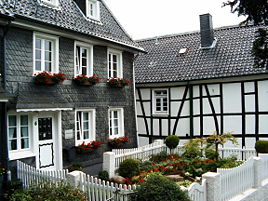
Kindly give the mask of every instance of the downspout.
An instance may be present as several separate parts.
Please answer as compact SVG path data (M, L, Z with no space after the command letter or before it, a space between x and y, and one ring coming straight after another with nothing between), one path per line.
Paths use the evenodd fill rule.
M135 116L136 132L137 147L139 147L139 143L138 130L138 126L137 115L137 111L136 92L135 77L135 67L134 62L137 58L139 55L140 54L136 54L133 58L133 63L132 61L133 69L133 86L134 100L134 104Z
M9 170L9 166L8 161L9 163L8 148L7 129L7 104L5 101L2 105L1 109L2 109L1 119L2 119L1 123L1 127L2 141L0 142L1 144L2 150L1 157L3 161L3 165L6 170ZM9 19L7 24L4 26L3 30L3 34L1 37L2 52L1 59L1 63L2 69L1 67L2 82L2 86L5 92L6 88L6 37L11 23L11 19ZM6 171L5 174L3 176L3 186L5 189L8 179L8 175Z

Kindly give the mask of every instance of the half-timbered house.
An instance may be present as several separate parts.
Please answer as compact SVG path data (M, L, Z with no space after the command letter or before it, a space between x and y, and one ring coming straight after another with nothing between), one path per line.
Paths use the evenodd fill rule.
M11 165L18 159L23 161L40 169L61 169L75 163L80 162L85 167L102 162L102 152L109 150L106 139L123 136L129 137L130 141L126 147L137 147L135 116L135 106L133 82L133 59L135 54L143 50L129 37L110 11L104 2L100 0L8 0L10 1L0 1L1 66L1 77L2 84L0 101L1 107L1 161L9 160ZM34 75L44 71L54 73L65 73L67 78L64 82L56 85L39 85L34 83L33 79ZM75 147L84 142L86 143L96 140L106 143L95 151L84 155L76 153ZM101 78L101 82L91 86L81 86L74 83L71 79L78 75L92 76L94 73ZM106 81L111 77L127 78L131 84L122 88L110 87Z
M200 32L195 32L164 36L155 38L141 40L137 42L149 53L140 55L135 62L136 78L136 94L138 126L138 133L141 144L148 143L154 139L163 138L174 133L182 139L206 136L215 132L220 133L230 132L239 139L240 146L253 147L256 140L268 138L268 71L266 67L260 68L254 66L254 59L251 52L257 26L236 26L213 29L212 24L212 17L208 14L200 15Z

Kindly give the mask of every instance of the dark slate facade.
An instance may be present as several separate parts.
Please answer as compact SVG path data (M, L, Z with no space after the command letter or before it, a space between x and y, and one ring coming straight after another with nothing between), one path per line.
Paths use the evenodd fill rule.
M101 3L101 20L102 25L97 25L96 22L91 22L84 17L74 1L70 0L64 1L60 0L61 10L54 10L51 8L40 6L37 1L24 1L25 6L21 1L10 1L10 4L5 3L0 11L4 17L9 10L8 16L13 16L12 22L8 25L8 21L0 26L0 30L9 29L5 37L6 81L6 91L12 95L7 105L7 113L13 113L21 109L25 109L29 112L15 113L34 115L39 115L48 108L58 108L57 115L60 110L60 122L61 132L56 135L62 135L62 146L61 151L63 163L63 167L67 167L72 164L79 162L88 170L89 165L102 163L102 153L111 149L107 144L109 136L109 119L108 114L109 108L123 108L124 112L124 136L128 137L130 141L125 147L137 147L134 93L133 82L133 62L134 54L141 50L141 49L124 31L111 14L104 4ZM63 83L51 86L36 85L33 81L33 40L34 30L15 25L16 19L23 20L24 24L31 23L29 19L49 29L56 30L59 34L68 35L76 34L75 39L59 35L59 72L65 73L67 78ZM96 134L96 140L106 142L98 150L86 155L77 154L74 149L75 143L75 109L95 109ZM74 47L75 41L84 41L78 37L80 32L82 38L86 38L93 41L93 73L102 78L100 83L93 86L79 86L72 82L74 75ZM123 77L131 81L131 84L122 88L116 88L110 87L107 83L108 72L107 71L108 61L107 54L108 48L118 49L122 52L123 70ZM37 162L35 156L16 158L34 166ZM72 130L73 137L66 139L65 132ZM69 24L72 17L76 20L76 24ZM12 160L10 165L15 166L15 160ZM37 135L32 128L32 135ZM49 16L53 13L56 17ZM84 1L76 1L80 4ZM33 119L32 125L36 124ZM68 14L62 12L64 11L68 12ZM63 108L69 108L65 111Z

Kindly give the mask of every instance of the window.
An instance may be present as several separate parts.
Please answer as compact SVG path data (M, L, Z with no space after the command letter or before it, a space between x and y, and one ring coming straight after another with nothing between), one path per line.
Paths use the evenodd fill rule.
M153 93L153 102L154 114L167 114L168 112L168 91L166 89L162 89L160 90L154 90Z
M123 77L122 66L122 52L114 50L108 49L108 78L114 77L118 77L122 78Z
M47 5L57 7L59 5L59 1L57 0L42 0L42 4L43 3Z
M9 115L8 118L8 143L9 151L17 151L26 150L30 148L29 126L29 124L28 115Z
M93 72L93 46L86 44L78 42L75 42L75 76L82 74L84 75L91 76L92 76Z
M123 109L121 108L116 108L114 109L110 109L109 112L109 137L112 138L124 136L124 124Z
M76 145L80 144L83 142L89 142L93 140L95 140L95 110L91 109L92 110L80 110L76 111L76 118L75 116L76 122L75 127L76 141Z
M33 44L34 44L33 50L34 54L34 73L42 72L45 71L54 73L58 72L58 51L59 53L58 44L58 38L53 36L43 34L39 34L35 33L34 36L34 40Z
M87 0L86 3L86 13L87 17L91 18L92 19L99 20L100 18L100 10L99 1L95 0Z

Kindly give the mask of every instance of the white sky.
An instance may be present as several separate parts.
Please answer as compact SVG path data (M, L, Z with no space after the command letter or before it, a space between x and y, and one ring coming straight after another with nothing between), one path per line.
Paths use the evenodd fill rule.
M237 18L237 14L230 13L230 7L222 7L222 3L228 0L104 0L122 26L133 39L139 39L163 35L169 34L180 33L199 30L199 15L201 14L210 13L212 16L214 28L219 27L237 24L245 19L242 17Z

